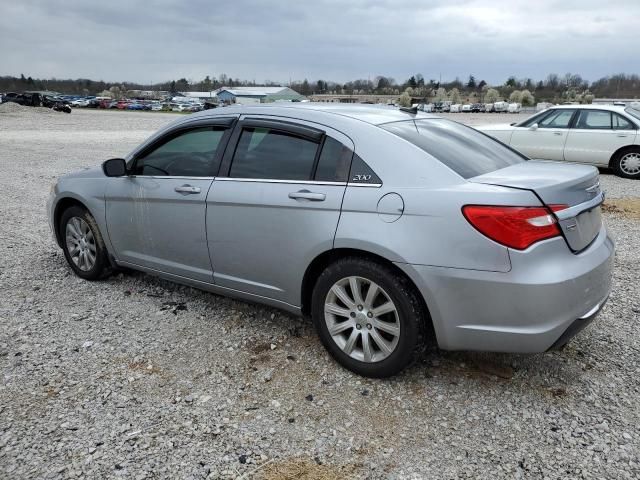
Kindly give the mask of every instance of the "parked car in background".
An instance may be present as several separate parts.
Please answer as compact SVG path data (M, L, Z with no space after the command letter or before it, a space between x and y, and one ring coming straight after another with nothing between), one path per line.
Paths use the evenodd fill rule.
M460 111L463 112L469 113L472 112L472 105L468 104L463 104Z
M477 113L484 112L484 104L479 103L475 103L471 105L471 110L473 113Z
M491 113L495 112L495 108L493 103L485 103L484 105L484 109L485 113Z
M493 105L493 111L497 113L504 113L508 112L509 104L508 102L500 101L499 102L495 102Z
M521 109L521 104L519 103L510 103L508 107L508 113L520 113Z
M617 175L625 178L640 179L640 137L638 133L640 126L640 108L605 105L563 105L553 107L536 114L524 121L509 125L484 125L477 128L514 148L530 158L574 162L612 168Z
M548 108L552 107L554 104L549 102L539 102L536 106L536 111L539 112L547 109Z
M450 113L457 113L461 112L462 105L460 104L454 104L450 106Z
M49 223L73 273L89 281L105 277L114 266L133 268L205 290L262 303L311 317L324 346L339 363L363 376L382 377L395 374L409 363L426 338L433 338L444 350L482 350L525 353L540 352L563 345L594 318L609 296L614 247L600 218L601 193L595 167L530 161L513 150L467 126L429 114L374 106L309 104L263 105L215 109L183 117L159 131L124 159L111 159L99 166L61 177L52 189L48 204Z

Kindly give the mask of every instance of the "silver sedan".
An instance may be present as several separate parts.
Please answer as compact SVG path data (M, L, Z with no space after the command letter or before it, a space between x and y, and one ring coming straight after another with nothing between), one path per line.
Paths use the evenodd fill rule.
M614 247L600 218L601 192L595 167L531 161L489 137L461 124L409 109L307 104L296 106L249 106L210 110L180 119L152 136L124 159L109 159L100 166L61 177L54 186L48 204L51 229L72 270L80 277L93 281L120 267L136 269L219 294L259 302L312 318L323 344L340 364L362 375L381 377L395 374L408 364L426 341L434 341L442 349L532 353L560 347L595 317L609 295Z

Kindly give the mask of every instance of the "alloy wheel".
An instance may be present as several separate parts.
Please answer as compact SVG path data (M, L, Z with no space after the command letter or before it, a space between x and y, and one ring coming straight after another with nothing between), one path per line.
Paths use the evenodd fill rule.
M95 238L88 224L84 219L77 217L71 217L67 223L66 228L66 246L70 257L74 264L81 270L86 272L93 268L96 262L96 256L97 248Z
M336 345L351 358L368 363L378 362L385 359L395 351L400 337L400 323L398 311L390 296L376 283L363 277L351 276L340 280L331 287L325 299L324 317L328 331Z
M619 166L622 172L627 175L638 175L640 172L640 153L632 152L628 153L621 158Z

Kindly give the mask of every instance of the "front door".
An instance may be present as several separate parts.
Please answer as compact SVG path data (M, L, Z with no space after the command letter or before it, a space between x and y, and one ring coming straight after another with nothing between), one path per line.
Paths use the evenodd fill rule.
M300 293L303 275L310 262L320 253L332 248L338 222L352 155L353 146L348 138L335 131L274 120L254 119L242 119L237 127L224 159L220 176L216 178L207 200L207 229L216 285L300 306Z
M567 161L587 163L607 167L614 152L627 145L633 144L636 134L635 126L629 121L616 113L604 110L581 110L578 115L573 128L570 130L566 144L564 156Z
M206 198L221 158L221 151L228 136L225 126L200 126L192 128L182 128L168 134L144 151L134 161L129 176L110 179L106 196L106 216L109 236L118 261L204 282L212 283L213 277L208 251L205 225L206 211Z
M535 126L527 127L516 127L512 135L510 146L532 159L559 160L564 160L563 152L568 133L571 120L575 112L575 109L554 109L537 123L537 129Z

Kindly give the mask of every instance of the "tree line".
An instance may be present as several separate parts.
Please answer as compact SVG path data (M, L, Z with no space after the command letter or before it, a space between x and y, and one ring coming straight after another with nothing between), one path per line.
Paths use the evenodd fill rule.
M387 76L377 76L372 79L358 79L342 83L320 79L312 81L306 80L289 82L289 87L303 95L328 94L404 95L411 99L424 98L430 101L452 100L455 104L463 101L491 103L500 100L514 101L525 105L543 101L558 103L565 101L577 101L589 104L594 97L615 98L640 98L640 76L636 74L618 74L605 77L592 82L583 79L581 75L570 73L563 75L553 73L540 80L529 78L519 79L511 75L503 84L493 85L472 75L464 82L457 78L451 81L428 80L418 73L401 82ZM258 82L234 78L223 73L218 76L207 76L199 81L183 78L152 84L144 84L132 82L109 82L86 79L35 79L26 75L0 77L0 92L32 90L49 90L67 94L90 95L108 91L125 92L129 90L160 90L174 93L189 91L210 91L221 87L250 86L273 86L281 84L272 81Z

